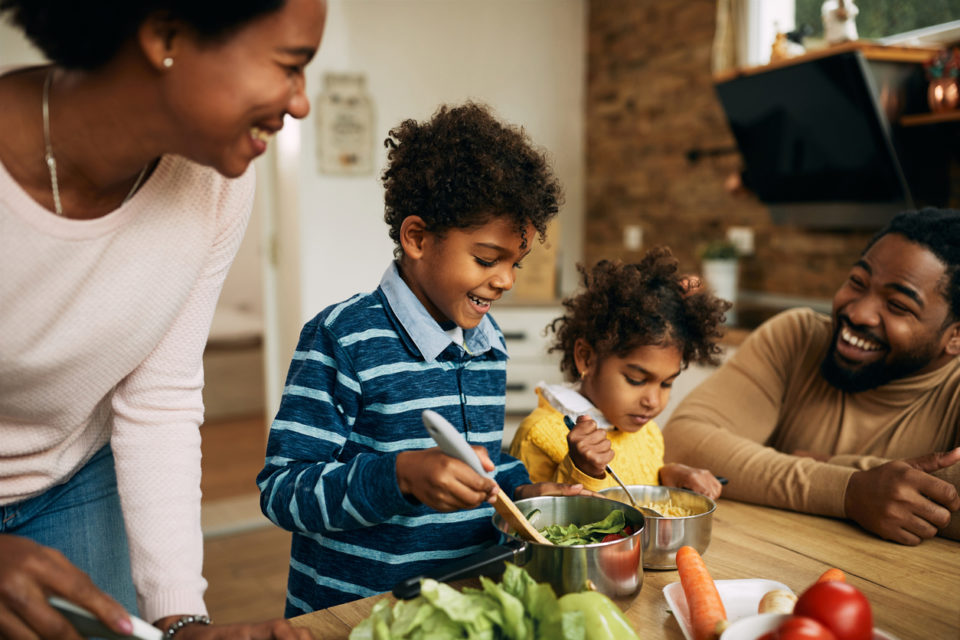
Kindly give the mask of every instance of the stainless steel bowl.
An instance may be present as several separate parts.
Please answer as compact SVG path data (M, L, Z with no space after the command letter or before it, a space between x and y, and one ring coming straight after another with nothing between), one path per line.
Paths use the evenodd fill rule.
M670 502L678 506L689 508L695 514L683 517L659 517L647 516L643 534L643 568L648 569L676 569L676 552L681 546L688 545L693 547L701 554L705 553L710 541L712 530L712 517L717 505L715 501L705 496L688 490L655 485L628 485L629 493L638 504ZM611 487L598 492L605 497L629 504L629 500L621 487Z
M632 507L613 500L589 496L543 496L515 501L517 506L525 516L538 509L539 515L531 523L539 529L555 524L565 525L575 524L579 526L601 520L615 509L623 509L627 523L635 529L634 535L617 540L586 545L556 546L527 541L523 550L513 562L525 568L536 581L550 583L558 595L580 591L586 588L595 589L611 597L628 596L641 589L643 579L641 530L645 530L645 519L642 513ZM510 538L516 538L499 514L494 514L493 525Z

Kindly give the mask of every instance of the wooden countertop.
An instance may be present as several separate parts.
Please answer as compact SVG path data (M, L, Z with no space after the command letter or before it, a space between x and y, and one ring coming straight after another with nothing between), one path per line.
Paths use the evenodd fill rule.
M711 543L703 556L713 579L765 578L780 581L799 594L825 570L834 566L846 572L848 581L862 591L871 602L876 627L902 640L917 638L957 638L960 627L960 542L936 538L911 548L882 540L845 521L803 514L720 499L714 518ZM679 580L676 571L646 571L641 591L634 597L617 600L642 639L680 640L684 637L663 596L663 587ZM316 639L345 640L352 628L368 615L374 603L390 595L384 594L293 618L293 625L309 628Z

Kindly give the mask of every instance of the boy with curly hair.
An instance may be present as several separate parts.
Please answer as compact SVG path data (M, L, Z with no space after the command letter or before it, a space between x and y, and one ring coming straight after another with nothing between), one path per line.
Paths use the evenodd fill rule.
M562 191L543 154L532 147L522 130L499 123L485 107L470 103L455 107L441 107L427 123L406 120L389 132L388 166L384 172L386 223L397 248L378 289L330 306L305 325L290 368L280 408L270 430L265 467L258 476L263 512L275 523L293 533L286 611L288 617L387 591L399 581L424 573L435 563L468 555L497 540L490 521L497 488L516 498L580 493L583 487L546 483L532 486L522 463L500 452L505 408L505 342L489 313L492 304L513 286L517 269L536 236L542 241L548 221L558 213ZM420 419L423 409L434 409L462 431L494 478L484 477L435 448Z
M572 384L537 386L538 407L519 424L509 452L524 462L533 481L577 482L594 491L617 485L604 469L609 463L626 484L659 484L690 489L713 498L719 497L721 485L711 472L677 463L664 464L663 436L653 420L666 406L673 381L690 362L717 364L721 327L729 304L679 274L677 262L667 247L650 250L637 265L601 260L588 272L582 265L583 291L563 302L567 313L547 326L557 335L550 351L562 352L561 369ZM577 422L571 430L565 425L565 417Z

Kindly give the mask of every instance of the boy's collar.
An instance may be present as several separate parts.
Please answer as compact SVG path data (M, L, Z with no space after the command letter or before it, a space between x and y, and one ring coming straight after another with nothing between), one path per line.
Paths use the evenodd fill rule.
M430 314L404 281L400 275L396 262L391 262L381 279L380 286L391 309L425 360L434 361L449 345L454 343L450 336ZM506 350L495 326L489 317L484 317L476 328L463 331L464 348L472 355L477 355L493 348L506 354Z
M584 396L580 392L580 386L579 382L564 384L548 384L542 382L537 385L537 389L551 406L559 412L575 421L579 415L587 415L595 421L600 429L609 430L614 427L603 415L601 411L597 408Z

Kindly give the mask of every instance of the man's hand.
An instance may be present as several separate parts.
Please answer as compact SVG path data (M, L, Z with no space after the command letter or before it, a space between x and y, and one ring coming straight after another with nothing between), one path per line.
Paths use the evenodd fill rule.
M403 451L396 457L396 471L400 491L406 495L411 495L431 508L444 512L473 508L485 501L493 502L497 487L496 482L491 478L480 475L463 462L444 453L437 447L431 449ZM484 447L472 445L486 471L492 471L495 467Z
M80 636L66 620L47 603L47 596L55 594L90 611L111 628L123 634L130 634L133 630L132 622L121 605L97 588L87 575L68 561L62 553L49 547L42 546L27 538L0 533L0 638L14 638L80 640Z
M587 416L580 416L577 420L575 427L568 432L567 437L569 454L574 465L584 473L595 478L604 478L606 474L605 468L615 456L611 444L604 431L598 428L596 422Z
M955 486L930 474L935 471L960 462L960 448L944 453L935 453L910 459L892 461L868 470L854 473L847 486L845 497L846 515L868 530L886 539L908 545L915 545L936 535L938 530L950 522L951 513L960 509L960 496Z

